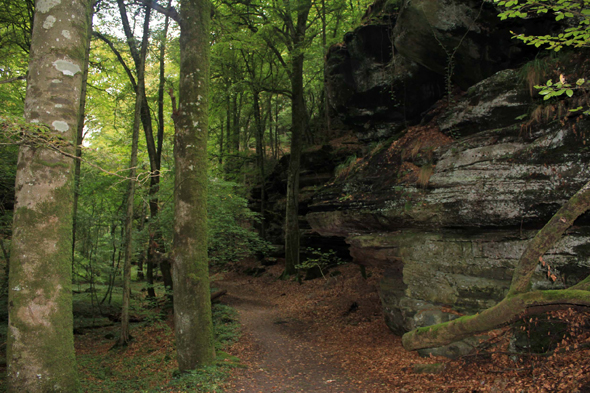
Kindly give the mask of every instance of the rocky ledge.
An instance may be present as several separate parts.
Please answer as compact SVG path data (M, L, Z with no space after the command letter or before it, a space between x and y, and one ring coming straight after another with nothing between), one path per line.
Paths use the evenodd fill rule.
M513 270L528 241L562 205L590 178L589 154L583 130L590 125L587 121L573 125L558 121L536 124L522 121L535 105L515 70L503 70L471 87L454 102L441 101L425 115L423 125L418 125L397 133L388 141L376 146L371 154L315 194L306 217L312 229L324 236L340 236L345 238L355 263L366 266L379 265L386 268L380 291L387 323L394 332L401 334L417 327L427 326L488 308L503 298L509 286ZM555 282L547 277L547 268L540 265L534 279L535 288L560 288L574 284L590 273L590 228L586 225L588 217L582 217L560 242L546 254L545 261L557 275ZM458 343L437 352L452 356L469 348L465 343Z

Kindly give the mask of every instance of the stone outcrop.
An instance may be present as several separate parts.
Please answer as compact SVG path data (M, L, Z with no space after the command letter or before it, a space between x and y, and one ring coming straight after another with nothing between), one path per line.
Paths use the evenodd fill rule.
M497 15L499 11L492 3L469 0L377 0L366 17L364 24L344 37L344 42L332 47L327 55L326 71L329 100L333 116L355 131L361 142L387 139L402 129L420 122L424 113L455 86L466 89L501 70L518 67L535 57L539 50L513 39L511 32L530 34L546 34L555 28L553 19L543 16L521 20L500 21Z
M534 99L517 68L536 55L536 49L513 40L509 31L546 34L556 27L543 17L501 23L493 4L465 0L379 0L363 24L329 51L326 65L330 104L334 121L354 133L365 146L362 159L350 160L347 168L335 175L333 166L323 165L323 185L305 189L301 213L312 232L316 232L315 244L321 244L323 239L344 239L354 262L369 268L377 265L386 269L380 292L387 325L398 334L486 309L503 298L509 286L513 269L531 236L590 178L588 142L584 132L590 121L573 122L561 121L552 107ZM533 279L534 288L560 288L572 285L590 274L590 217L585 214L545 256L546 267L540 265ZM457 355L471 348L467 342L424 352ZM541 111L548 114L543 122L531 114ZM558 278L554 281L548 278L548 265ZM454 89L448 89L449 75ZM342 154L336 160L344 163ZM448 67L452 59L452 74Z
M393 32L395 49L403 56L439 74L450 76L453 82L465 89L501 70L520 65L536 53L535 49L528 48L512 38L510 31L532 35L547 34L551 31L553 21L549 18L534 18L518 21L512 20L503 22L498 17L499 9L491 2L471 0L404 0Z
M444 77L401 56L393 56L393 48L391 42L391 24L382 24L362 26L353 33L345 35L345 43L331 47L327 58L326 67L328 82L329 101L336 115L345 125L354 127L359 138L364 141L388 138L395 132L419 121L420 115L444 95Z
M454 103L441 102L426 115L424 125L409 128L358 163L348 176L336 179L315 194L306 218L313 229L324 236L342 236L350 246L350 252L355 262L365 266L380 265L386 269L380 292L387 323L394 332L401 334L416 327L426 326L483 310L502 299L509 286L513 269L528 241L562 204L590 178L589 155L584 136L577 130L590 126L587 121L574 127L560 122L524 127L522 117L535 105L515 71L505 69L473 86ZM559 288L572 285L590 273L590 228L585 225L588 217L582 217L576 226L546 255L545 260L557 277L555 283L547 277L547 268L539 267L534 279L534 288ZM464 342L434 353L458 354L470 348Z

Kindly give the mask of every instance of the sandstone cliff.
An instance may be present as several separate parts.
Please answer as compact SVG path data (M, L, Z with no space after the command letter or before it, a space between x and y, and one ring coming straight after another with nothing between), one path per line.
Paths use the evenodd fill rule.
M387 268L380 290L387 323L394 332L401 334L416 327L429 325L480 311L502 299L509 285L514 266L529 239L590 176L587 137L583 131L590 125L588 121L564 121L558 112L560 104L542 105L524 81L523 65L539 53L511 38L510 30L532 34L557 28L543 18L501 24L492 4L461 0L415 0L401 2L379 1L363 25L345 37L345 41L330 50L326 63L333 118L357 136L365 155L320 187L314 187L304 200L302 211L313 233L333 239L344 238L354 262L366 266L378 264ZM547 278L547 270L540 265L533 284L539 288L559 288L572 285L590 273L590 229L584 216L544 258L558 278L555 282ZM445 349L445 355L461 352L464 342ZM334 172L329 168L323 178Z

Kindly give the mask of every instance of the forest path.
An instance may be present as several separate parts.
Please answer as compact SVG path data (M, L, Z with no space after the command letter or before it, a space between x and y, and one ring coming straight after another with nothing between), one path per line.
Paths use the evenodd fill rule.
M227 390L228 392L263 393L277 392L286 393L296 392L355 393L364 391L355 386L344 370L332 361L332 355L313 345L308 336L309 326L303 321L285 315L278 306L275 296L260 292L258 288L247 285L247 282L217 282L217 286L228 290L228 294L222 298L222 302L233 307L238 311L243 329L243 335L240 341L246 343L240 357L249 367L237 371Z

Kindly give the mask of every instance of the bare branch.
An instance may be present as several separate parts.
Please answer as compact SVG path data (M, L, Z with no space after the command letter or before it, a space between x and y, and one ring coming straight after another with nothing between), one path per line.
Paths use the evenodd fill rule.
M133 74L120 53L115 47L112 41L102 34L98 32L93 32L93 35L98 38L105 42L111 49L116 56L120 63L123 67L129 78L131 83L134 90L137 91L137 84Z
M17 76L19 77L10 78L5 80L1 80L0 83L0 84L11 83L20 80L25 80L26 78L26 76Z
M155 1L147 0L139 0L141 3L145 5L150 7L156 11L166 16L167 16L175 21L179 24L181 23L181 19L180 16L174 7L167 8L163 7L156 2Z

